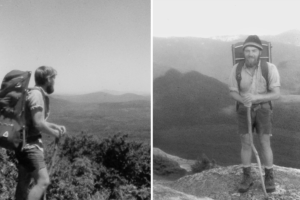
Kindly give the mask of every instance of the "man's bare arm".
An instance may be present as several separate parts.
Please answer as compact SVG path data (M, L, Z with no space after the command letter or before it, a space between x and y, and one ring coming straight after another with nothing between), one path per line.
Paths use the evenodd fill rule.
M52 128L49 125L45 120L44 118L44 114L41 109L33 109L31 112L33 119L34 124L37 129L43 133L50 135L54 137L59 138L60 136L60 131Z
M230 91L230 96L235 100L241 103L245 103L243 101L243 99L239 93L235 91Z
M274 87L274 88L270 90L271 91L265 94L245 94L244 97L242 97L245 102L257 103L266 102L273 100L275 100L279 98L280 96L280 87Z

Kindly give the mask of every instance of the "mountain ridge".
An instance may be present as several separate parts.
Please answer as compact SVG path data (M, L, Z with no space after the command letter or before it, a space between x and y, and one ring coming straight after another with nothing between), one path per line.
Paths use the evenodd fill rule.
M66 100L70 102L83 103L95 103L114 102L124 102L141 100L150 101L150 96L148 95L140 95L132 93L116 94L112 94L105 92L99 91L101 92L95 92L86 94L76 95L52 95L53 98L59 99Z
M228 78L233 65L231 47L232 44L238 41L244 41L241 39L230 42L205 38L197 38L193 37L181 38L177 37L167 38L159 38L155 37L153 40L153 79L157 78L164 75L171 68L176 69L183 73L191 71L197 71L203 74L217 79L224 83L228 83ZM300 82L299 78L300 72L300 46L295 44L300 37L300 31L291 31L276 36L262 36L261 39L271 41L272 45L272 63L276 65L280 75L281 75L282 91L285 94L300 94Z

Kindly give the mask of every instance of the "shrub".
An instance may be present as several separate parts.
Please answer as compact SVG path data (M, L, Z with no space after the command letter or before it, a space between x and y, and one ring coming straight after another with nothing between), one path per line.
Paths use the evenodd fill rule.
M192 169L193 174L194 173L198 173L215 167L215 160L210 160L203 152L201 160L199 157L191 167Z
M50 175L51 183L47 190L47 199L52 200L79 200L84 199L88 200L121 199L130 199L134 200L145 199L150 199L151 172L150 169L150 146L140 143L127 141L127 135L118 134L102 140L94 136L87 134L82 134L75 136L68 136L60 143L57 156L54 162L53 173ZM0 199L7 200L11 200L14 196L17 177L17 171L15 164L14 154L3 149L0 149ZM48 145L45 155L45 159L48 166L53 161L52 156L54 152L54 143Z
M160 175L181 174L186 172L185 171L185 170L181 168L177 162L170 159L165 156L159 155L154 155L153 158L153 169L155 174Z

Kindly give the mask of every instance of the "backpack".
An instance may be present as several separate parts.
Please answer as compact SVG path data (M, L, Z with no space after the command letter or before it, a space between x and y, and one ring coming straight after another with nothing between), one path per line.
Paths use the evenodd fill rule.
M25 145L25 132L26 128L25 117L25 103L28 85L31 77L31 72L27 71L12 70L12 71L6 74L1 85L0 94L0 147L10 150L16 150L19 146L23 140L23 145Z
M237 67L236 68L236 78L238 86L238 90L241 91L240 84L240 83L242 79L241 74L242 68L245 62L243 51L243 42L239 42L232 45L232 49L233 63L234 65L238 63ZM271 62L272 60L271 47L272 49L271 43L263 40L261 40L263 48L262 53L260 58L261 64L261 71L262 75L266 81L267 87L268 92L269 90L269 81L268 77L269 71L267 62ZM272 103L271 101L267 102L269 103L271 109L273 108ZM236 108L238 110L239 103L237 101Z

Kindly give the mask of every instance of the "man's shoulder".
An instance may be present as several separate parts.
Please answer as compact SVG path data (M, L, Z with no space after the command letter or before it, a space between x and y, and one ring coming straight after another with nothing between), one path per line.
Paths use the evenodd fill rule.
M28 91L26 100L30 102L42 102L44 98L43 97L42 91L39 88L35 87L33 88L29 88Z
M274 68L275 67L276 68L275 64L274 64L270 62L266 62L268 66L268 68Z
M237 63L233 65L232 70L235 74L236 68L237 70L238 63Z
M39 88L35 87L33 88L29 88L28 91L28 95L31 96L42 96L42 92Z
M268 71L271 72L277 71L277 68L275 64L268 62L267 63L268 67Z

